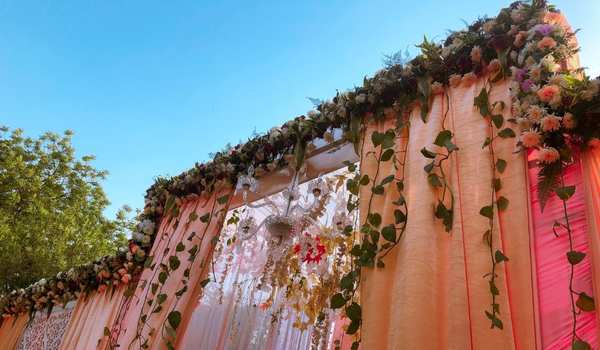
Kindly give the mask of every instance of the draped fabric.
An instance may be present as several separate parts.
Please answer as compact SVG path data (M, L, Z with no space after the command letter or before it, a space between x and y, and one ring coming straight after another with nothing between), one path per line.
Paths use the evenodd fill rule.
M69 323L70 318L73 311L73 307L74 303L70 303L64 308L56 306L49 315L44 311L36 313L33 319L28 324L21 337L17 348L20 350L55 350L59 349L61 341Z
M570 265L566 258L566 252L570 251L568 236L564 229L557 229L558 238L553 232L555 221L565 222L562 201L555 196L551 197L542 211L538 197L537 174L539 169L533 165L529 170L529 176L531 192L531 206L533 218L533 236L535 255L535 263L541 339L541 348L546 349L561 349L570 348L572 321L569 286ZM593 250L589 244L592 231L588 225L581 163L577 161L566 169L564 176L565 185L576 185L576 192L567 202L568 217L574 243L574 250L586 253L588 257L575 266L574 289L589 295L599 295L593 292L592 277L592 254ZM594 346L598 346L598 334L600 330L596 321L596 313L582 312L577 318L577 334ZM591 179L597 179L600 175L600 168L596 168ZM600 212L591 210L589 219L593 220ZM531 153L530 159L535 159L535 154Z
M361 300L363 307L362 348L370 349L533 349L536 342L534 300L530 252L527 178L524 155L515 152L515 139L498 139L494 143L495 156L507 161L508 165L502 176L502 188L498 194L509 199L508 208L499 214L495 211L493 236L495 249L501 249L511 262L498 265L496 284L499 290L497 299L504 330L492 329L484 311L490 309L491 297L487 275L491 270L490 251L483 238L489 220L478 212L491 201L492 161L488 149L483 149L482 144L489 135L488 125L472 104L485 83L482 79L471 85L449 89L448 97L441 94L434 97L427 124L421 120L418 106L411 114L409 131L397 139L395 152L401 152L407 144L407 156L404 174L383 162L378 181L391 174L404 179L404 193L408 206L407 230L401 241L384 260L386 267L381 269L363 269L361 285ZM419 151L424 147L434 151L440 149L432 145L443 124L454 133L453 141L459 148L445 164L445 172L455 197L454 222L451 232L445 232L442 222L434 217L433 209L437 202L437 197L428 182L424 168L429 161ZM391 188L382 196L375 196L372 204L382 216L383 225L394 222L395 201L398 197L396 188ZM495 83L490 95L490 102L501 101L510 107L509 82ZM362 151L361 172L375 178L376 162L366 154L374 149L367 141ZM383 132L394 125L393 119L369 125L365 137L368 141L373 131ZM370 188L362 188L360 213L363 219L367 211ZM509 118L510 108L504 108L504 117Z
M105 329L109 329L119 314L120 306L124 299L125 287L120 287L113 291L108 290L104 292L94 292L87 296L80 296L70 318L67 328L62 338L60 345L60 350L83 349L102 349L106 348L109 340L105 335Z
M18 344L20 338L27 324L29 317L27 314L21 314L15 318L14 316L3 318L2 323L0 327L0 345L2 349L11 350L16 348Z
M260 289L259 284L268 255L266 245L268 233L264 229L257 232L256 236L242 242L238 240L235 244L228 244L236 234L235 225L231 225L224 228L221 234L221 244L215 257L214 270L215 282L211 281L206 287L195 308L190 323L180 344L181 350L204 349L218 350L223 349L258 349L262 350L295 349L311 349L311 344L318 343L323 348L333 349L335 340L346 340L341 348L349 350L349 336L344 336L341 327L344 323L332 313L323 339L314 339L315 331L311 325L303 330L293 324L300 314L287 305L282 290L270 305L265 303L272 291L267 285ZM325 222L333 216L333 204L345 203L345 197L341 196L326 209ZM259 222L269 215L268 209L254 209L252 216ZM307 185L300 186L300 194L306 191ZM248 209L244 207L236 209L237 213Z
M177 343L172 344L177 350L189 322L195 305L203 289L201 282L206 278L211 264L212 253L214 246L213 238L220 232L230 199L229 191L216 191L211 195L184 201L181 205L177 218L164 217L162 221L151 254L154 268L144 269L132 300L123 318L114 323L112 330L117 332L113 344L118 344L120 349L137 348L145 343L149 349L165 349L167 345L163 336L169 313L177 309L181 315L181 321L177 331ZM169 256L178 255L181 265L178 269L170 271L169 276L164 284L154 295L151 290L153 284L157 283L162 269L161 264L169 264ZM183 288L184 275L189 268L188 290L179 297L175 297L175 293ZM161 306L160 312L156 310L156 296L163 293L168 296ZM196 259L192 262L188 259L190 250L197 245ZM155 300L152 306L147 305L150 300ZM176 249L181 243L184 249Z

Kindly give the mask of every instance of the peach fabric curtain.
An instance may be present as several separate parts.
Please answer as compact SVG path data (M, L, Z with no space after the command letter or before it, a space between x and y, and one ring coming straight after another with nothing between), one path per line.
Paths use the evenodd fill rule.
M494 218L494 249L501 248L511 262L498 265L496 283L501 293L497 299L504 330L492 329L484 311L490 309L491 299L488 282L484 277L491 269L489 249L482 238L488 226L487 219L479 214L480 208L490 203L491 187L490 151L481 147L489 132L487 124L473 105L474 97L479 93L485 81L481 79L473 85L449 89L448 98L439 94L434 98L428 122L423 123L418 107L410 115L409 138L405 133L396 141L396 152L402 151L408 141L404 193L408 206L408 228L399 245L385 258L385 269L364 269L361 285L361 299L363 306L362 349L533 349L536 343L534 299L530 250L527 176L524 155L514 153L516 139L498 139L495 143L495 154L509 163L502 177L503 186L499 194L511 201L507 209ZM446 111L445 127L454 133L454 142L460 149L449 158L445 170L455 197L454 225L450 233L445 232L442 222L434 217L433 208L437 201L423 168L429 161L419 153L423 147L434 150L433 142L439 131ZM396 206L391 203L398 197L395 188L390 188L384 196L375 196L373 205L382 216L384 225L393 222ZM503 113L509 118L510 108L509 81L494 84L489 101L504 101L507 107ZM376 165L371 157L363 156L361 171L373 178ZM381 132L393 125L394 120L388 120L385 127L379 123L370 125L365 136L368 141L372 132L376 130ZM389 164L381 168L379 180L394 172L399 179L402 175ZM368 200L369 188L363 188L362 201ZM372 150L369 141L362 151L363 155ZM360 208L364 219L367 203L363 201Z
M124 293L126 288L120 287L113 294L110 290L102 293L94 292L88 296L79 298L73 311L60 345L60 350L83 349L104 349L108 343L108 337L103 336L105 327L110 329L112 324L118 316L121 304L125 298Z
M29 315L25 314L21 314L15 318L14 316L4 318L0 330L0 348L8 350L16 349L20 338L23 332L27 325L29 319Z
M168 314L175 309L181 312L181 322L177 330L177 343L173 345L178 349L198 299L203 289L200 282L206 278L211 265L211 259L214 246L212 240L220 232L231 197L229 189L183 202L179 217L172 220L163 219L159 228L154 246L151 253L156 264L155 269L145 269L140 278L139 286L134 294L133 299L123 319L116 322L113 328L119 330L115 340L120 349L139 349L141 344L147 339L148 349L166 349L166 344L161 335L163 326L167 321ZM181 262L181 266L176 270L171 272L164 285L162 293L166 293L168 297L163 304L160 312L151 313L147 301L151 299L150 289L152 284L157 282L160 269L160 262L168 263L165 259L176 252L176 246L181 242L186 248L177 254ZM189 290L177 301L173 293L184 287L182 283L184 271L188 265L188 252L194 245L198 245L197 257L190 267ZM138 322L142 315L147 315L147 321L143 327L139 327ZM209 213L211 218L204 224L200 218ZM197 219L190 221L190 214L195 212ZM228 198L227 202L220 204L218 198ZM175 221L179 221L178 225L174 228ZM164 253L168 247L168 253Z

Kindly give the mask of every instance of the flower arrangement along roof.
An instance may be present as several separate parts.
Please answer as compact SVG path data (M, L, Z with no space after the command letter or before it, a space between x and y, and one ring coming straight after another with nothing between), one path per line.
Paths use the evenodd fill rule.
M344 129L344 138L358 149L361 128L366 119L381 119L393 112L401 115L419 104L421 108L421 117L426 120L431 97L446 87L469 83L486 75L499 80L511 75L518 86L512 91L526 102L531 92L538 91L538 98L560 112L562 118L572 122L560 136L555 131L556 123L546 121L540 130L531 127L530 134L523 134L519 143L522 147L538 147L544 144L546 171L552 181L554 150L564 150L566 142L579 148L600 144L600 99L598 95L599 81L589 79L582 74L561 76L559 63L575 53L577 49L568 44L573 33L565 33L557 26L546 26L543 21L548 14L556 14L557 10L543 0L532 2L516 2L501 10L497 17L479 19L465 29L451 33L443 43L435 43L426 39L420 44L421 54L406 64L393 64L377 72L373 77L364 79L363 85L337 95L309 112L246 142L216 154L211 162L194 165L192 169L172 178L160 178L146 191L144 211L138 217L139 223L128 244L115 254L42 280L24 289L15 290L0 298L0 307L4 317L20 313L31 313L64 304L86 293L96 290L102 291L122 285L129 285L127 293L133 293L135 277L144 269L152 264L148 254L154 241L158 225L162 217L178 215L180 205L183 200L209 193L223 185L232 185L253 165L257 176L285 166L302 164L305 152L314 146L310 143L317 138L333 141L332 129ZM550 85L538 87L533 66L554 70L556 76ZM529 105L519 104L513 112L516 122L524 124L529 120Z

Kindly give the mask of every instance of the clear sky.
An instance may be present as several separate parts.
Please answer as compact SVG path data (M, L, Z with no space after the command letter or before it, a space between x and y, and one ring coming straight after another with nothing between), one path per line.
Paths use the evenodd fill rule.
M470 22L482 15L495 16L509 1L486 0L352 1L183 1L0 1L0 32L3 38L0 48L0 124L23 128L28 135L35 136L45 131L74 130L74 145L80 154L94 154L97 158L94 165L111 173L103 185L112 203L106 214L112 215L123 203L138 208L143 206L143 195L156 175L176 175L225 145L247 139L255 131L262 132L310 109L312 104L305 97L330 98L339 90L361 84L364 75L370 75L382 66L383 56L419 43L424 35L440 40L446 37L446 30L464 28L463 20ZM565 12L574 28L583 29L578 36L582 50L582 62L595 77L600 71L600 0L556 0L555 4Z

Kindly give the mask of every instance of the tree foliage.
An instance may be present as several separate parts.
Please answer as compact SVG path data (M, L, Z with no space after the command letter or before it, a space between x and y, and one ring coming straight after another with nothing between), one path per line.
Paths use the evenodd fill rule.
M90 163L95 157L89 156L77 158L71 143L72 131L67 131L62 135L48 132L36 139L24 136L21 129L10 130L0 126L0 292L23 287L43 277L52 276L59 272L114 252L117 247L125 244L127 231L131 224L126 215L130 209L125 207L119 211L114 220L107 219L102 213L109 203L100 183L108 173L95 169Z

